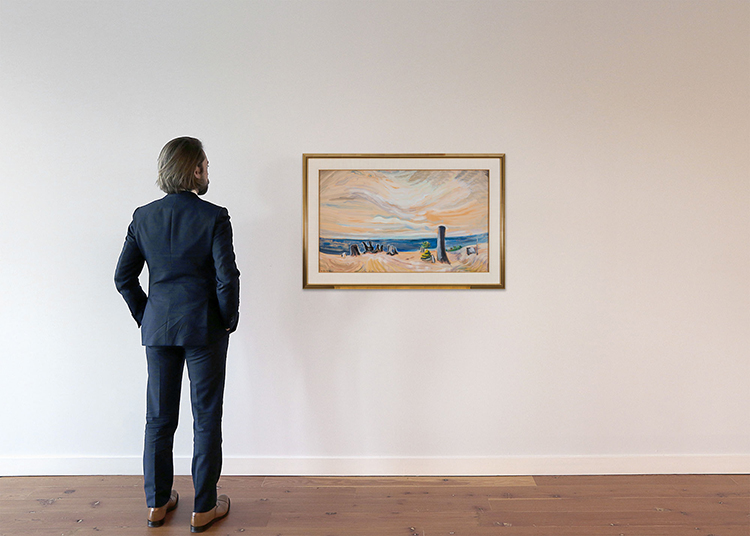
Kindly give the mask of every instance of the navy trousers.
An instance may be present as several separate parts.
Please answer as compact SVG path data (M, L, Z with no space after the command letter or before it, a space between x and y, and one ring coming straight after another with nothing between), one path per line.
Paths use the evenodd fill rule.
M216 486L220 477L222 462L222 428L223 400L226 371L226 359L229 335L211 345L202 347L158 346L146 346L148 368L147 407L144 453L144 485L148 508L164 506L169 500L174 478L173 455L173 440L178 422L182 375L185 363L188 369L193 419L193 445L192 474L195 493L194 512L207 512L216 505L217 497Z

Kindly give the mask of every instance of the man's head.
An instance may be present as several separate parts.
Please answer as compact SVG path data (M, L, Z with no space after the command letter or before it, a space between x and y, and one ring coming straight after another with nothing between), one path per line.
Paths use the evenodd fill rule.
M200 140L189 137L181 137L172 140L163 147L158 159L158 173L157 184L160 189L167 193L178 193L184 191L196 191L200 196L208 191L208 162Z

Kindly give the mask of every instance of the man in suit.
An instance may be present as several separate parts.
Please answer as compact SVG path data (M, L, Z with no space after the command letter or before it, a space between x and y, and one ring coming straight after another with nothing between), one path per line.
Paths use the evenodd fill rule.
M195 496L191 532L202 532L229 512L229 498L225 495L217 496L216 487L222 466L221 425L228 339L237 326L239 313L239 272L236 265L228 210L198 198L208 190L208 162L200 140L185 137L171 140L161 151L158 162L158 186L168 195L135 210L115 272L115 283L140 328L148 365L147 408L144 453L144 485L147 501L149 526L162 526L168 511L177 507L178 495L173 489L173 437L177 428L183 367L186 362L190 381L194 432L192 471ZM142 289L138 279L145 261L149 271L148 296Z

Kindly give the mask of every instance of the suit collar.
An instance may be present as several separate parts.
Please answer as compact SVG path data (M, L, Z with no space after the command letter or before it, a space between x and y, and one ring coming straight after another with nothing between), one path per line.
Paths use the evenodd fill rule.
M179 192L167 194L170 195L187 196L191 196L198 197L198 196L195 192L186 190Z

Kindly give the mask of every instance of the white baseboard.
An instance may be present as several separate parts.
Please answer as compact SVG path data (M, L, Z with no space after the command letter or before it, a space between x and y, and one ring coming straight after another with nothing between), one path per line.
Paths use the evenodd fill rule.
M653 455L649 456L519 456L495 457L224 457L223 473L227 475L269 475L289 476L293 475L344 476L403 476L424 475L449 476L626 474L750 474L750 455ZM109 475L142 475L141 457L127 457L0 457L0 476ZM177 474L190 474L190 457L175 457L175 470Z

